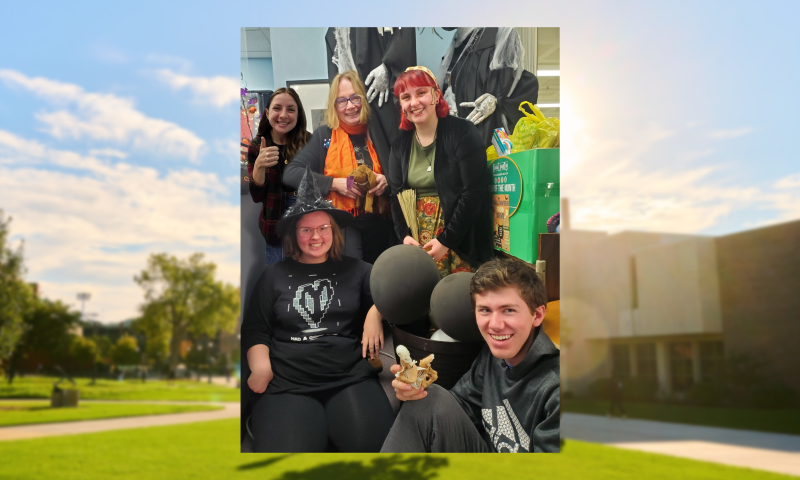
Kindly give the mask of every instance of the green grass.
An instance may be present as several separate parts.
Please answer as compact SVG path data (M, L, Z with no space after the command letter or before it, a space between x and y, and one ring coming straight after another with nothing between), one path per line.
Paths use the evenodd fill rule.
M793 478L776 474L634 451L568 440L563 453L558 455L452 455L306 454L239 454L239 419L61 437L44 438L0 443L0 479L58 478L62 480L79 479L151 480L249 478L261 480L306 480L363 479L398 480L515 478L580 479L585 480L630 478L664 480L686 479L725 480L745 480Z
M101 419L125 417L217 410L222 406L206 405L135 404L79 403L78 408L51 408L49 401L0 401L0 426L5 426Z
M142 384L140 380L125 380L121 382L114 380L98 379L95 386L90 385L92 379L86 378L75 378L81 399L110 400L161 400L184 401L221 401L238 402L240 398L240 392L235 388L188 380L180 380L171 382L163 381L148 381ZM21 378L17 377L11 385L4 381L0 383L0 398L42 398L49 399L52 391L52 384L58 379L50 377L38 377L28 376ZM62 382L61 387L73 388L68 382Z
M688 406L651 403L625 403L625 410L628 418L632 418L677 423L791 434L800 434L800 409L754 409ZM610 402L602 400L574 399L565 399L562 404L563 411L568 412L602 415L607 415Z

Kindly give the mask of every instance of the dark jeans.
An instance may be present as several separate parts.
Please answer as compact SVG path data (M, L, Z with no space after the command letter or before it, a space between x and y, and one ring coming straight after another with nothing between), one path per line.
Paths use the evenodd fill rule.
M416 452L487 452L491 451L478 430L450 392L437 385L431 385L428 389L428 396L420 400L408 401L403 404L380 452L401 452L405 453Z
M376 379L367 379L359 383L331 390L306 394L270 394L269 390L254 404L251 422L255 452L326 452L330 448L344 452L378 452L394 420L393 411L384 391Z

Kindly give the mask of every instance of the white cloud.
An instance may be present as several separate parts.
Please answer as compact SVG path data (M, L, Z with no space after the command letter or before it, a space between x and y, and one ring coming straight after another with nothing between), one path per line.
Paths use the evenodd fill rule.
M778 180L774 185L774 188L781 189L787 189L796 188L800 187L800 173L791 175Z
M104 62L114 64L120 64L127 63L129 60L127 56L121 50L106 44L94 46L91 50L92 54L98 59Z
M561 196L570 199L570 224L572 228L615 232L625 230L695 233L714 226L726 215L737 210L764 201L758 197L759 188L726 184L721 177L726 171L723 167L712 165L706 158L715 152L707 143L691 149L685 146L687 132L692 128L673 127L669 129L650 123L628 130L628 139L616 138L613 131L585 127L589 122L565 127L562 142L575 148L564 147L564 156L570 157L570 168L565 171L562 167Z
M129 154L113 149L93 149L89 151L89 155L97 157L111 157L123 159L127 158Z
M135 316L142 297L140 289L133 281L133 276L143 270L149 253L166 252L182 257L201 250L218 265L218 278L239 285L239 206L227 200L231 187L227 178L187 168L162 175L152 169L51 148L0 129L0 188L3 210L14 218L12 233L24 237L28 281L40 281L46 296L74 304L76 291L90 291L94 296L86 311L102 312L102 320L117 321Z
M224 107L239 100L240 88L240 83L236 78L220 76L210 77L196 77L188 76L176 73L168 69L156 70L156 77L161 81L169 85L176 90L181 90L187 87L193 94L196 102L204 104L209 104L219 107Z
M176 158L187 158L195 163L206 149L205 142L192 132L168 121L149 117L136 109L132 100L110 94L88 93L79 86L41 77L31 78L12 70L0 70L0 79L8 85L26 89L50 102L75 106L75 111L63 110L43 111L36 114L36 118L44 124L44 130L57 138L88 138L118 143Z
M744 127L742 128L726 130L719 130L711 132L709 136L714 139L727 139L736 138L747 134L755 130L751 127Z
M182 71L186 71L192 66L192 62L184 58L165 54L150 54L145 57L145 62L172 66Z

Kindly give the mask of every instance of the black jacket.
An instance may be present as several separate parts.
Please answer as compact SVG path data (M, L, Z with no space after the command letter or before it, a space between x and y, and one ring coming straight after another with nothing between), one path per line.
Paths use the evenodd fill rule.
M494 357L486 344L469 370L450 391L493 450L500 452L560 452L560 353L541 327L536 327L536 336L525 358L512 369L507 368L502 360Z
M436 237L441 244L452 250L474 268L493 258L492 227L492 199L490 191L490 176L484 147L477 129L471 122L451 116L439 119L436 134L436 150L434 164L434 179L445 221L444 231ZM386 171L386 175L391 191L391 204L396 233L401 240L409 234L397 196L399 191L409 188L407 181L411 145L415 131L402 131L393 144Z

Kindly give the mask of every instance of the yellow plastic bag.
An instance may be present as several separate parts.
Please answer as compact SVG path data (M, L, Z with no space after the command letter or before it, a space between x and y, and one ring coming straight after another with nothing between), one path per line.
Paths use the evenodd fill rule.
M520 104L519 109L524 115L516 124L513 133L513 146L512 153L532 149L535 138L536 124L540 121L536 115L538 108L526 100ZM535 114L527 113L523 107L526 103Z
M495 147L491 145L486 149L487 161L491 161L497 159L498 157ZM512 146L513 144L513 139L512 141ZM512 148L512 153L513 151L513 146Z
M533 139L529 148L558 148L560 143L560 122L558 118L552 117L546 119L537 106L533 105L526 101L520 104L519 110L523 112L526 117L520 120L517 125L524 121L533 121L533 128L531 132L527 123L524 131L525 135L532 134ZM534 115L529 115L523 108L524 104L528 104ZM516 128L513 135L519 139Z

